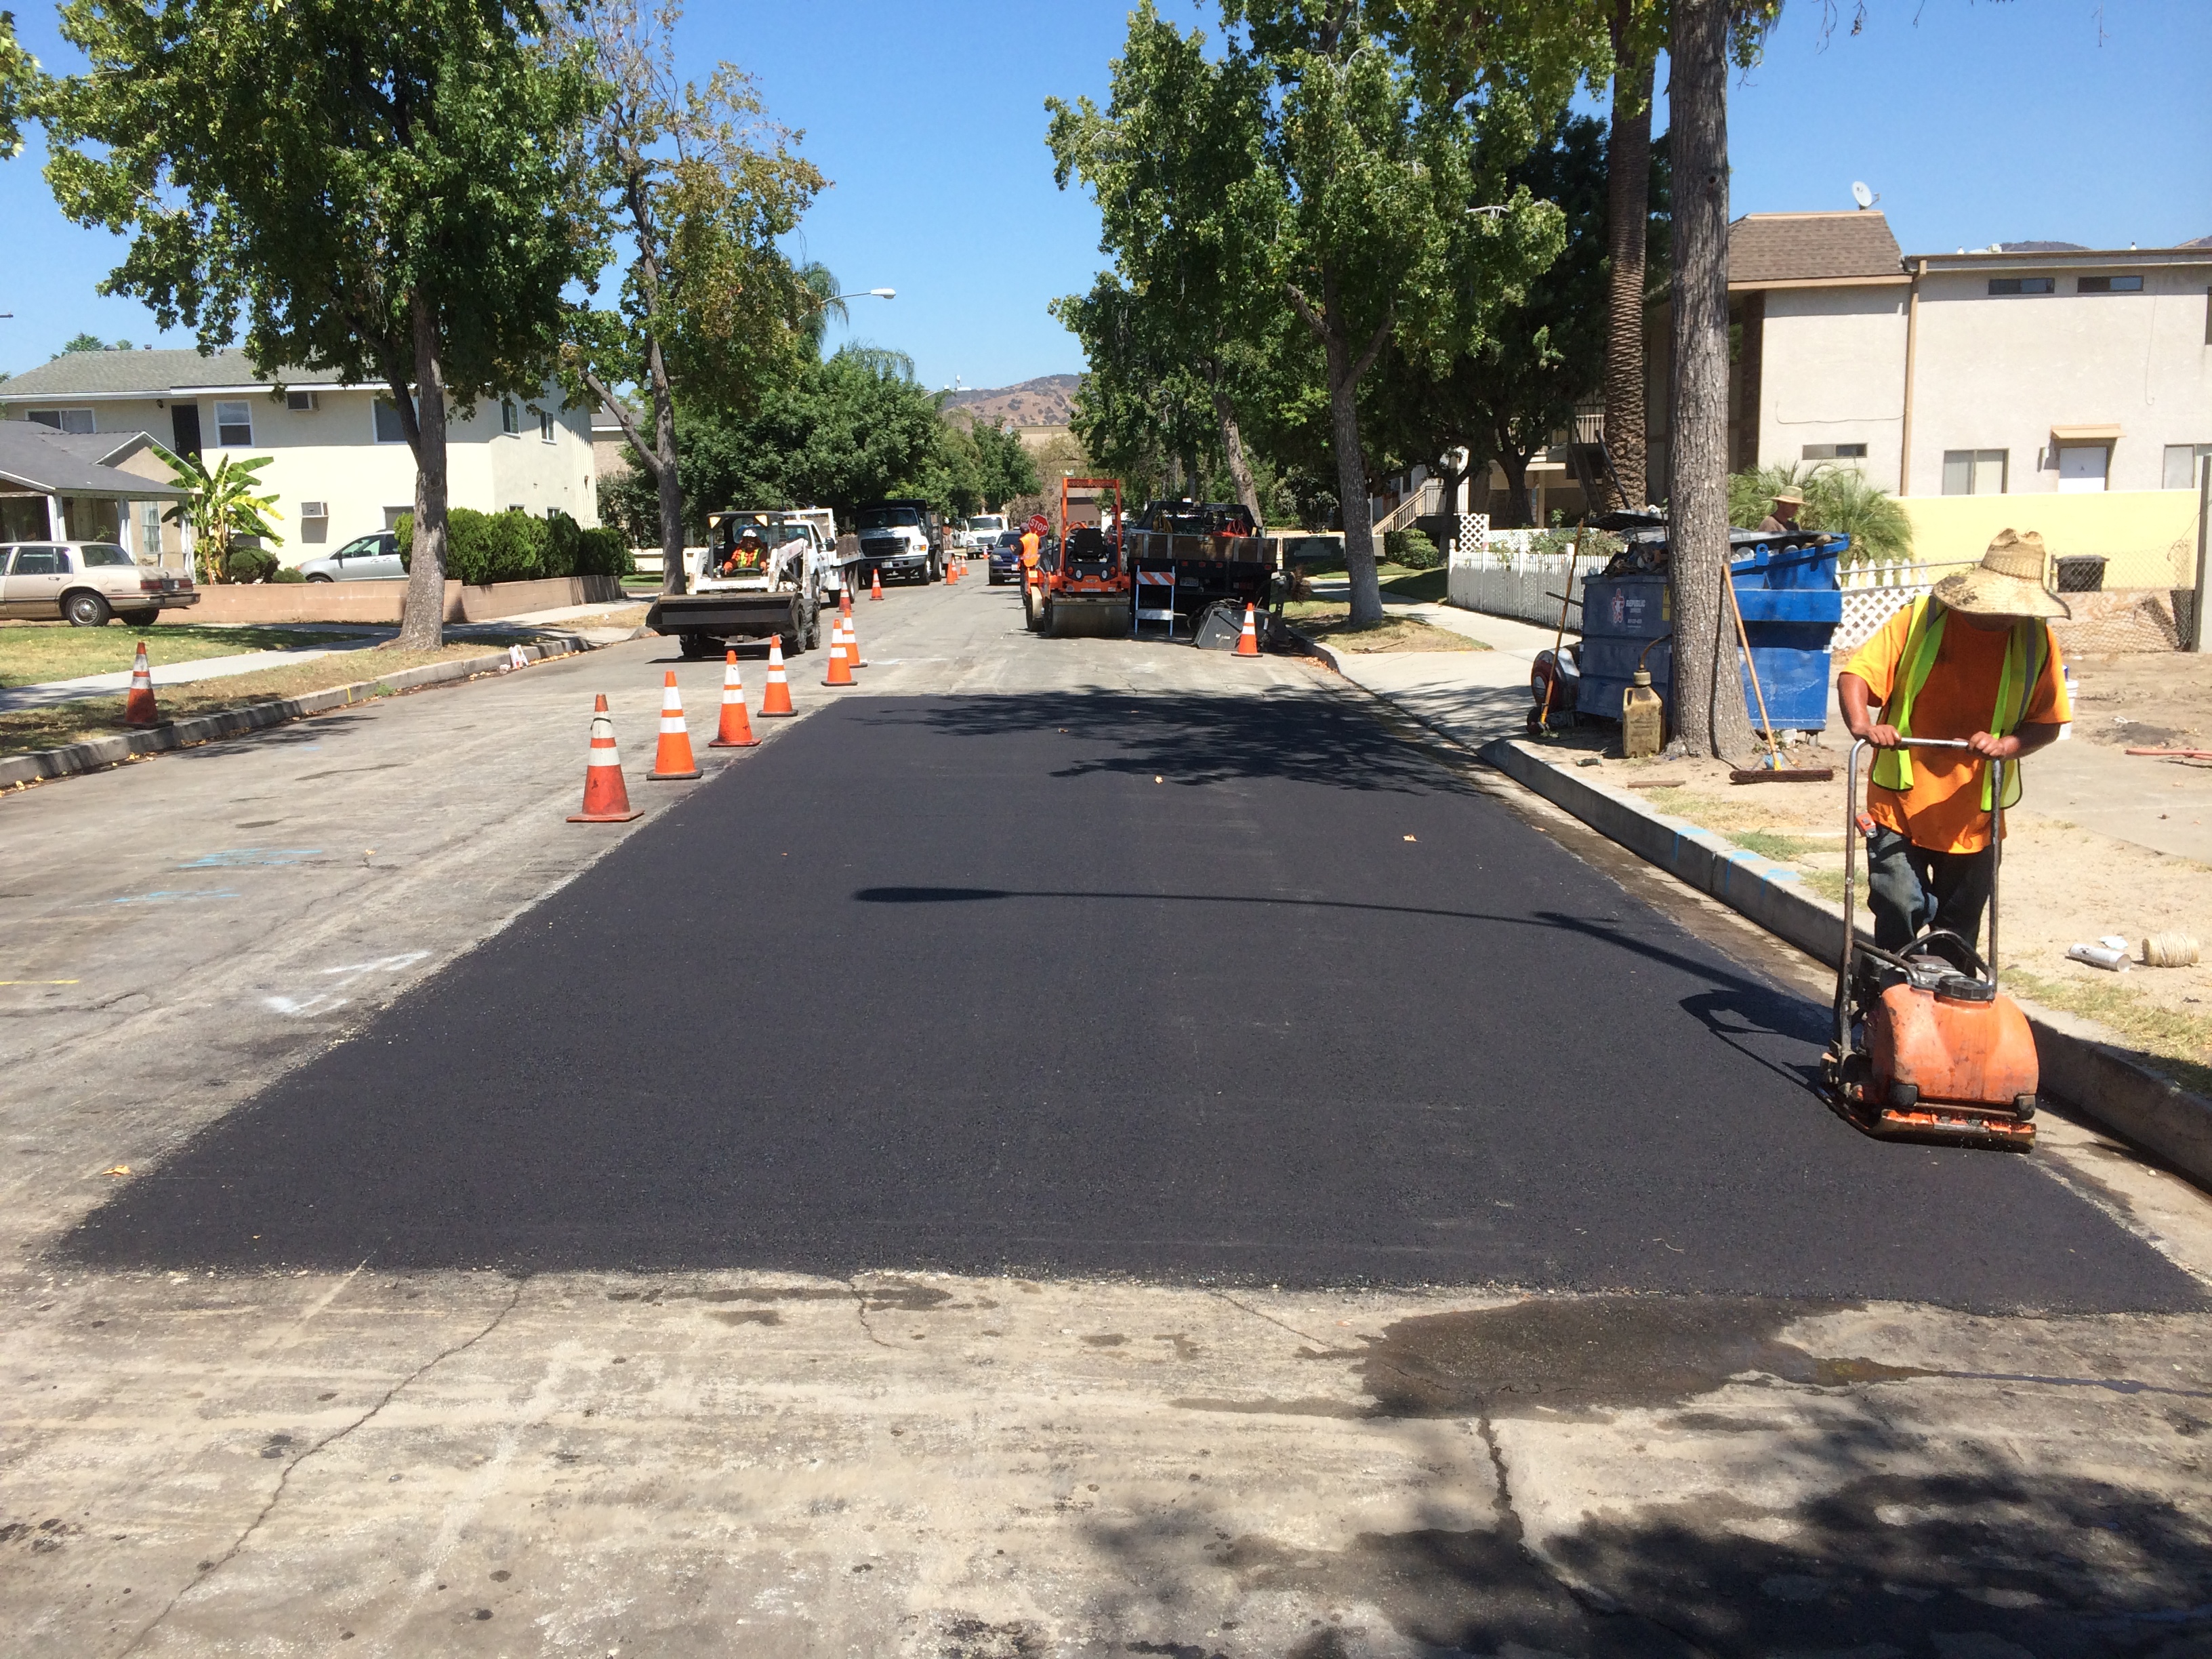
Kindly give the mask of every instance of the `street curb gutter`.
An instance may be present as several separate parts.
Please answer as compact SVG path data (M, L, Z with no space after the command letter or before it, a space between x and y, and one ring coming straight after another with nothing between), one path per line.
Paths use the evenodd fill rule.
M118 764L136 755L171 750L264 729L337 708L368 702L380 690L394 692L499 672L511 664L507 649L495 653L420 665L382 677L284 699L184 719L150 730L99 738L27 754L0 758L0 787L80 774ZM586 641L563 637L522 647L532 663L593 648Z
M1841 951L1842 908L1804 890L1792 872L1686 822L1654 813L1642 803L1574 775L1519 740L1500 738L1481 747L1480 758L1605 836L1825 963L1834 963ZM2212 1103L2146 1069L2110 1042L2102 1027L2018 999L2035 1036L2045 1093L2078 1109L2125 1139L2160 1157L2203 1186L2212 1188Z

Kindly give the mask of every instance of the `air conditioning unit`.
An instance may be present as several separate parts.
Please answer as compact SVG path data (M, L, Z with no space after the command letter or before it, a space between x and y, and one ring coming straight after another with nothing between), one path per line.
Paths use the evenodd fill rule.
M327 502L320 501L303 501L300 505L299 510L300 517L304 520L326 520L329 516Z
M319 408L318 393L312 390L288 390L286 396L287 409L295 412L313 412Z

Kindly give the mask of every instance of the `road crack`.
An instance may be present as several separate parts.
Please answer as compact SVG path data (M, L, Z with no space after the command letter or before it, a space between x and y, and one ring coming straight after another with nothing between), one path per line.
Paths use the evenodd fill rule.
M441 1364L464 1352L491 1335L515 1310L529 1282L526 1276L517 1279L510 1296L487 1324L470 1336L440 1351L388 1389L366 1412L313 1443L286 1464L267 1501L227 1550L178 1589L118 1656L127 1659L160 1627L187 1593L205 1583L240 1553L275 1511L287 1492L292 1474L303 1463L359 1430L385 1410L399 1395Z
M859 1284L855 1277L846 1281L847 1287L854 1295L857 1316L865 1333L876 1346L894 1349L897 1345L886 1341L877 1334L868 1317L867 1293Z

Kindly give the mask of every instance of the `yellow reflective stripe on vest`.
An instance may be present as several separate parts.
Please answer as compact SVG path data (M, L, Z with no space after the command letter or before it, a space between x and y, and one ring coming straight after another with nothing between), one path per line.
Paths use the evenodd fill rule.
M2039 618L2023 618L2010 629L1988 732L2000 737L2010 734L2021 725L2047 663L2050 643L2047 629ZM1912 707L1939 654L1948 609L1929 596L1915 602L1899 662L1899 674L1882 716L1903 737L1911 737ZM1871 775L1873 782L1900 793L1912 787L1910 751L1899 749L1877 752ZM2014 805L2021 793L2017 764L2007 768L2004 806ZM1980 806L1986 811L1993 809L1990 769L1983 767Z

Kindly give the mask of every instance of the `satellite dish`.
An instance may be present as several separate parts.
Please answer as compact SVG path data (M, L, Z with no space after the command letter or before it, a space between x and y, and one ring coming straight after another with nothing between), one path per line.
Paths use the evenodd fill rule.
M1863 210L1870 208L1876 198L1867 185L1861 181L1854 181L1851 185L1851 195L1858 208Z

